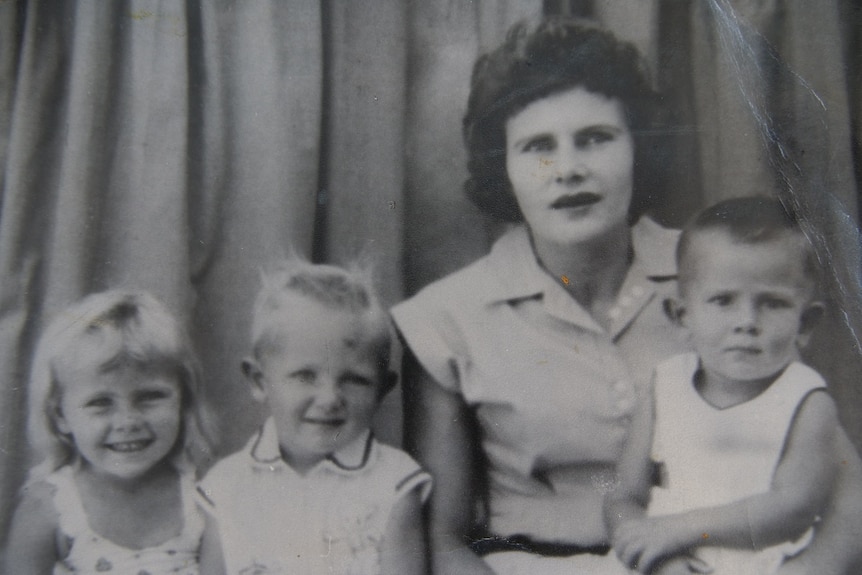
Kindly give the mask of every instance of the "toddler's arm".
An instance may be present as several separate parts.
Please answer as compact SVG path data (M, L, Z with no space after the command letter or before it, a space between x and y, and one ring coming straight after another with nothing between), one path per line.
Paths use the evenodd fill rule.
M383 541L383 547L381 551L381 573L395 573L407 575L425 575L427 571L427 550L422 513L421 486L417 486L395 504L388 521Z
M771 488L768 492L752 496L728 505L694 510L686 513L631 522L622 525L614 532L615 544L619 545L618 552L626 563L636 562L641 572L646 572L660 557L704 544L740 548L762 548L797 538L811 526L831 493L837 470L835 458L835 440L838 423L836 409L828 394L813 391L802 403L793 421L785 448L774 475Z
M59 518L53 503L53 487L43 482L37 482L25 487L21 499L13 516L6 549L3 573L23 573L35 575L51 575L58 558L57 542L56 538L59 522Z

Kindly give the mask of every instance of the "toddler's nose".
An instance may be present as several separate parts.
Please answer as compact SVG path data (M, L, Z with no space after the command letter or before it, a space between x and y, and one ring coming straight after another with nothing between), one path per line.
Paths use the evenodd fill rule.
M113 420L113 426L116 430L125 431L131 431L139 429L142 423L141 420L141 415L139 410L130 406L119 406L116 411Z
M321 382L315 395L315 401L318 406L330 413L340 410L344 405L344 399L337 383L333 381L326 380Z
M740 305L735 318L735 331L739 333L743 333L755 335L759 332L759 314L755 305Z

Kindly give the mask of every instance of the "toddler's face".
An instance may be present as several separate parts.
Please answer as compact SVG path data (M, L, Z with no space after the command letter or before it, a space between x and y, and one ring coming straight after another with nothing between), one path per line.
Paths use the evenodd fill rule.
M760 244L744 245L735 243L724 232L704 230L693 237L687 261L694 268L682 290L682 323L690 332L693 344L711 381L733 384L762 381L775 376L796 358L798 346L807 335L808 323L803 315L815 305L811 303L812 281L806 277L803 259L798 246L790 237Z
M161 370L145 370L133 365L122 366L103 372L95 364L64 370L60 408L56 421L60 431L71 436L85 468L96 473L104 474L127 480L139 478L165 459L175 446L181 427L181 388L176 376Z
M381 342L380 324L366 317L345 311L331 309L309 299L297 297L298 304L281 313L284 317L277 340L252 369L256 371L255 384L268 402L275 421L283 458L297 470L306 471L326 457L351 442L369 428L384 390L385 370L378 364Z

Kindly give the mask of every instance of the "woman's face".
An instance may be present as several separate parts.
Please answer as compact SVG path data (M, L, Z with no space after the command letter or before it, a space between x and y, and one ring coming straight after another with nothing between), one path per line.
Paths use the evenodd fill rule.
M634 151L633 140L620 102L579 87L535 101L509 119L506 124L506 162L508 176L518 203L535 241L558 245L569 245L597 239L627 230L629 205L632 197L632 179Z

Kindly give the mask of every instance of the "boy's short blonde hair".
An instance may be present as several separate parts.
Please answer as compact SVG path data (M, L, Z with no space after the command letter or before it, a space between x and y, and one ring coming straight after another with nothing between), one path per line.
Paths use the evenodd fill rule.
M370 270L355 263L348 269L326 264L313 264L294 256L279 263L272 270L262 273L262 287L257 296L254 304L251 334L253 350L256 357L275 344L280 329L285 317L279 313L296 305L295 296L305 297L326 307L366 317L378 329L380 354L378 360L382 371L387 370L389 366L392 331L388 315L375 294Z
M28 431L32 445L44 459L43 470L50 472L72 461L76 453L72 438L60 431L56 423L64 390L64 370L88 364L106 372L124 365L131 365L175 371L180 384L182 397L182 424L174 455L181 457L191 448L207 450L210 442L211 423L202 413L199 401L201 380L199 365L184 331L164 306L148 293L140 291L115 290L89 295L61 312L45 329L38 343L29 378L29 406Z

